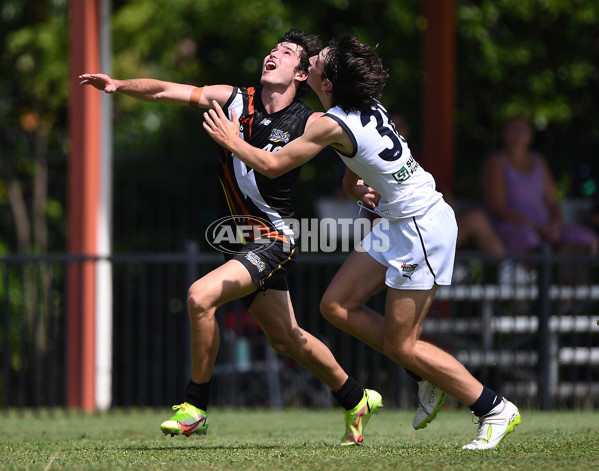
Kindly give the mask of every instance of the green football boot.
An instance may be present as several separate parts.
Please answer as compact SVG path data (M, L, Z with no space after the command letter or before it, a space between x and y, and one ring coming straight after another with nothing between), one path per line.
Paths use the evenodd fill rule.
M363 431L371 417L377 410L383 406L381 396L378 392L369 389L365 389L363 398L356 407L348 411L344 411L346 427L345 435L342 439L341 446L347 446L358 445L362 443L363 439L362 435Z
M163 433L172 436L182 434L188 437L193 434L201 435L205 435L208 429L207 416L206 412L186 402L182 404L175 405L171 408L177 412L168 420L161 424L161 429Z

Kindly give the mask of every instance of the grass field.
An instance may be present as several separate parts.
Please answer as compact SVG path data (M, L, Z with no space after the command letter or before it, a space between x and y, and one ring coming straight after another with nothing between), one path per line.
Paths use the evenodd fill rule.
M342 413L338 410L233 410L211 409L209 418L210 430L206 437L166 437L160 433L159 423L169 416L169 410L116 412L90 415L60 412L21 415L0 414L0 470L172 470L204 469L209 470L391 470L426 470L451 469L484 471L491 470L599 470L599 412L551 412L523 411L521 425L495 450L480 452L463 451L460 446L469 442L476 436L476 428L466 411L443 410L427 429L416 432L411 427L412 412L384 409L372 418L366 430L364 445L359 447L336 447L344 429Z

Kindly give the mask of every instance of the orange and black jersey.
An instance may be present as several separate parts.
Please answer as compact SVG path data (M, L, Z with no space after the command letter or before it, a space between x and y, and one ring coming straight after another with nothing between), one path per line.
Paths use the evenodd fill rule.
M284 220L295 217L295 213L292 204L292 188L300 172L300 167L296 168L276 178L269 178L255 171L242 162L233 154L224 148L219 159L218 174L226 205L226 215L238 216L246 222L253 217L269 222L273 229L272 233L263 235L267 237L282 238L286 236L292 239L293 233ZM275 113L268 114L261 100L262 87L234 88L231 96L223 108L230 118L234 108L240 123L240 136L252 146L271 152L276 152L289 142L303 134L307 122L313 111L302 102L295 100L287 107Z

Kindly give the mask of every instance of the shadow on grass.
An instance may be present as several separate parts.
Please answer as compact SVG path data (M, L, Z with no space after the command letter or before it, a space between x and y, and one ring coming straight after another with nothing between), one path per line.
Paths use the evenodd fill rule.
M206 450L254 450L274 450L283 448L286 449L302 449L307 448L307 445L298 445L290 446L286 444L282 445L232 445L228 446L222 445L209 445L194 444L187 446L135 446L121 447L122 450L139 451L147 450L160 451L167 451L171 450L176 451L182 451L197 447ZM325 447L336 448L334 445L322 445Z

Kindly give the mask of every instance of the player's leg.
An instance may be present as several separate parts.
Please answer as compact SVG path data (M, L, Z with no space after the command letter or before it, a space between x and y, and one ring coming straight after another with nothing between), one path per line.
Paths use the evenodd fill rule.
M324 317L335 326L359 339L383 354L384 324L384 317L363 304L376 293L385 288L385 277L386 267L377 262L368 254L361 251L353 251L336 274L326 290L321 300L320 309Z
M210 379L218 351L220 340L219 328L215 317L216 309L223 304L246 295L256 290L257 286L244 266L236 260L230 260L193 283L189 289L187 302L190 325L191 359L192 370L191 379L187 386L185 402L172 407L176 412L171 418L160 425L163 433L172 435L183 434L206 434L208 427L206 410L209 402Z
M219 330L215 315L216 309L227 302L237 299L256 291L258 286L252 279L246 268L239 262L233 259L213 270L192 284L188 291L187 305L191 332L191 380L196 383L203 383L209 381L215 363L220 341Z
M268 339L270 344L278 353L291 357L326 384L332 391L334 396L345 410L346 422L346 431L342 441L342 445L354 445L362 442L362 433L371 416L382 404L382 398L376 391L366 390L342 369L327 346L318 339L298 325L289 296L289 291L270 289L263 295L257 295L250 307L250 311L261 327Z
M426 291L420 290L402 290L389 288L387 295L385 317L384 350L389 358L406 367L453 396L469 407L479 418L478 438L463 448L468 449L490 449L498 445L506 435L513 432L515 426L520 423L520 415L516 406L480 383L461 363L448 353L437 347L420 339L421 325L433 299L435 288Z
M264 294L258 294L250 307L250 312L260 325L273 349L279 353L292 358L334 390L341 388L348 376L335 359L332 353L322 342L298 325L294 313L288 291L270 289Z
M335 276L325 292L320 305L321 311L325 318L342 330L349 333L384 354L384 317L375 312L364 304L371 296L385 287L385 279L386 267L375 260L368 254L362 251L353 251ZM423 379L407 369L407 373L418 383L418 405L413 422L413 428L418 429L425 428L436 416L445 401L445 392L433 384Z
M419 339L421 331L422 322L431 305L436 287L429 290L403 290L388 288L386 300L383 339L383 349L386 355L394 361L411 370L423 378L428 380L467 405L474 403L479 396L483 388L482 384L472 376L464 366L448 353L433 345Z

